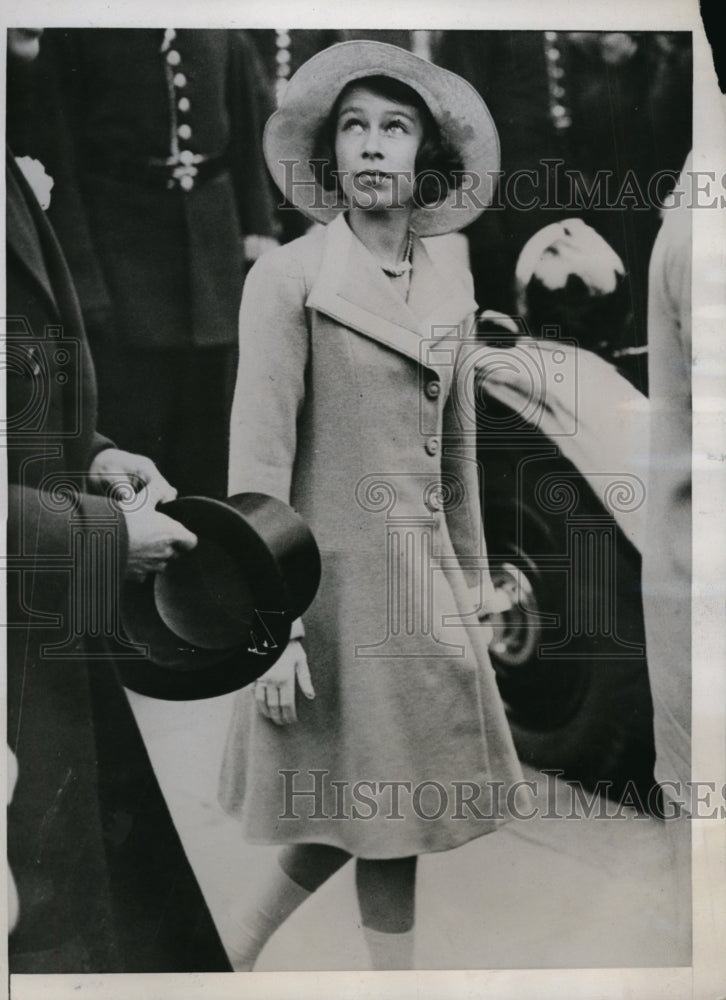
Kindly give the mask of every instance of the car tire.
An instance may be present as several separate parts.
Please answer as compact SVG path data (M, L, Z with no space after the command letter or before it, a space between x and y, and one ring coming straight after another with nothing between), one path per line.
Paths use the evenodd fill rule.
M627 793L652 812L654 754L651 701L644 647L639 554L610 520L602 522L614 549L613 571L608 580L598 582L588 595L589 601L613 600L617 635L572 634L573 578L575 567L568 564L568 516L543 512L536 504L538 478L557 469L578 488L580 518L587 512L602 520L604 512L598 500L574 467L560 455L553 456L551 446L532 440L532 448L516 451L480 448L483 487L482 502L490 570L496 586L507 591L514 602L510 611L490 617L495 633L489 649L520 760L538 768L559 771L567 778L617 798ZM604 596L597 588L610 586L612 592Z

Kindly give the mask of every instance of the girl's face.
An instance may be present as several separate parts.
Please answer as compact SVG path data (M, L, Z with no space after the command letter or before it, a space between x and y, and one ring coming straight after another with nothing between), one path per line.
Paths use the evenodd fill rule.
M340 104L335 130L335 153L339 180L348 204L352 207L378 211L409 206L414 192L416 156L424 136L424 127L421 114L416 107L383 97L364 87L353 86L348 90Z

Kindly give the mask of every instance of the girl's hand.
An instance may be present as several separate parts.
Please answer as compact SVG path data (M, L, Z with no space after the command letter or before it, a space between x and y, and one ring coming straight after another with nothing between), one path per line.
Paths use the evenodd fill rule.
M280 659L263 675L255 683L254 693L257 706L261 714L277 725L285 725L298 721L295 705L296 691L296 681L305 697L312 700L315 696L305 652L299 640L290 640Z

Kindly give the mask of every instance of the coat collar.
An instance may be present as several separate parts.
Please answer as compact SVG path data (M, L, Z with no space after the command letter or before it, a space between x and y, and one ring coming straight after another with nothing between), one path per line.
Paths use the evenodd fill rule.
M305 305L426 365L426 344L448 333L477 309L476 303L457 277L447 281L441 269L434 264L420 238L414 237L413 266L408 302L404 301L386 277L373 256L351 231L341 214L326 227L325 244L320 268Z

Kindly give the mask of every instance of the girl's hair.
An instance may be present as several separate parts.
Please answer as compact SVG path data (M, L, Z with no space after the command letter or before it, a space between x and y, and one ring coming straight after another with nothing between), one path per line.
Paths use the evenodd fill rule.
M418 207L438 204L461 183L462 164L460 159L447 143L426 104L416 91L406 84L387 76L379 75L355 80L348 84L338 96L326 120L320 128L315 139L311 164L316 181L327 191L341 191L337 171L335 148L338 114L344 96L352 87L362 87L385 99L413 106L419 111L423 124L423 138L415 159L416 179L414 185L414 199Z

